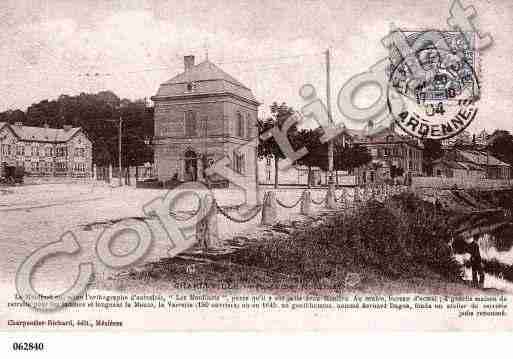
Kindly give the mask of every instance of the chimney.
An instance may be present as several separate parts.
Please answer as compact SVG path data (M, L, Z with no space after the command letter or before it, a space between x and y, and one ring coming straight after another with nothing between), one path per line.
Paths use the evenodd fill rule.
M194 65L195 61L195 59L194 55L187 55L189 56L184 56L184 67L186 72L190 70Z
M70 131L72 127L71 125L63 125L63 130L66 132Z

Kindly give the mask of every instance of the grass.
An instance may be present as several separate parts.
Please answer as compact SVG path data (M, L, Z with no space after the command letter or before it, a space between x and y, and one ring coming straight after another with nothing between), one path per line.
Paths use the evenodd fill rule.
M449 244L450 236L442 213L438 213L431 205L410 194L401 194L384 203L371 200L350 213L327 216L322 220L292 231L289 235L275 232L270 236L246 243L234 252L193 258L184 257L172 258L148 265L142 270L128 272L122 281L124 286L150 285L158 283L160 290L167 287L190 288L273 290L339 290L347 289L371 292L443 292L453 285L453 292L461 292L461 268L453 259ZM354 278L356 273L358 283L348 283L348 278Z

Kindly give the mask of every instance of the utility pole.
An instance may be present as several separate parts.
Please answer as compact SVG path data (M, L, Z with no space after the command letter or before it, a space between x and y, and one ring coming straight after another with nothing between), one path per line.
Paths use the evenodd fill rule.
M123 184L122 183L122 134L122 125L123 119L122 121L122 116L120 113L118 128L118 155L119 175L119 184L120 188Z
M330 51L328 48L325 53L326 59L326 103L328 115L329 123L332 124L333 122L332 117L331 104L330 81ZM328 182L328 186L333 187L334 183L333 175L334 161L334 145L333 139L328 142L328 169L329 175Z

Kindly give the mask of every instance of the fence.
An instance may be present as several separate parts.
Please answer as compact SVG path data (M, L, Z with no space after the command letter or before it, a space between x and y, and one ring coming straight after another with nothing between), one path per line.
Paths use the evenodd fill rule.
M510 188L513 187L513 179L502 180L482 179L456 178L434 177L412 177L412 187L421 188L433 188L437 189L448 188L454 188L454 187L466 189L467 188L492 189Z
M156 169L152 166L131 166L129 167L122 168L121 173L121 177L124 184L131 185L129 184L135 185L136 181L154 178L156 174ZM110 183L119 183L120 172L118 167L110 166L98 166L94 165L93 177L97 180L104 181Z
M362 187L364 188L355 187L350 190L345 188L340 191L338 196L329 187L326 191L319 199L313 199L309 190L304 190L298 198L293 201L280 199L276 191L269 191L264 194L262 205L258 205L244 213L230 214L229 210L219 205L215 199L213 200L215 204L209 212L197 225L197 238L199 243L203 243L206 249L214 243L212 238L218 238L217 231L217 214L221 215L230 221L236 223L246 223L255 219L260 215L260 225L274 225L277 221L277 212L279 207L289 210L293 209L299 206L299 214L307 216L312 215L312 206L323 206L324 209L331 210L338 210L344 213L348 210L356 208L371 200L383 202L389 197L400 193L410 189L405 186L393 186L382 184L381 185Z

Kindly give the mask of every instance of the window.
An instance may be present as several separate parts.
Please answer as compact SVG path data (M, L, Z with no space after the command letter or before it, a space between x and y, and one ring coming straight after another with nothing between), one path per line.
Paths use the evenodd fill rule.
M24 154L24 146L22 145L18 145L17 148L17 155L19 156L23 156Z
M196 84L193 82L188 82L186 85L186 92L193 92L196 88Z
M208 118L207 116L203 116L202 121L202 133L201 135L205 137L208 137Z
M234 171L239 172L237 173L244 174L245 172L245 161L244 154L240 154L234 151L233 154L234 163L233 166Z
M237 112L237 129L236 136L239 137L244 137L244 122L242 114L239 112Z
M251 132L253 127L251 119L251 115L248 113L246 116L246 137L249 139L251 135Z
M196 136L196 116L195 112L191 111L187 111L186 113L185 111L185 136L188 137Z
M57 171L66 171L67 168L65 163L59 162L58 161L55 165Z

